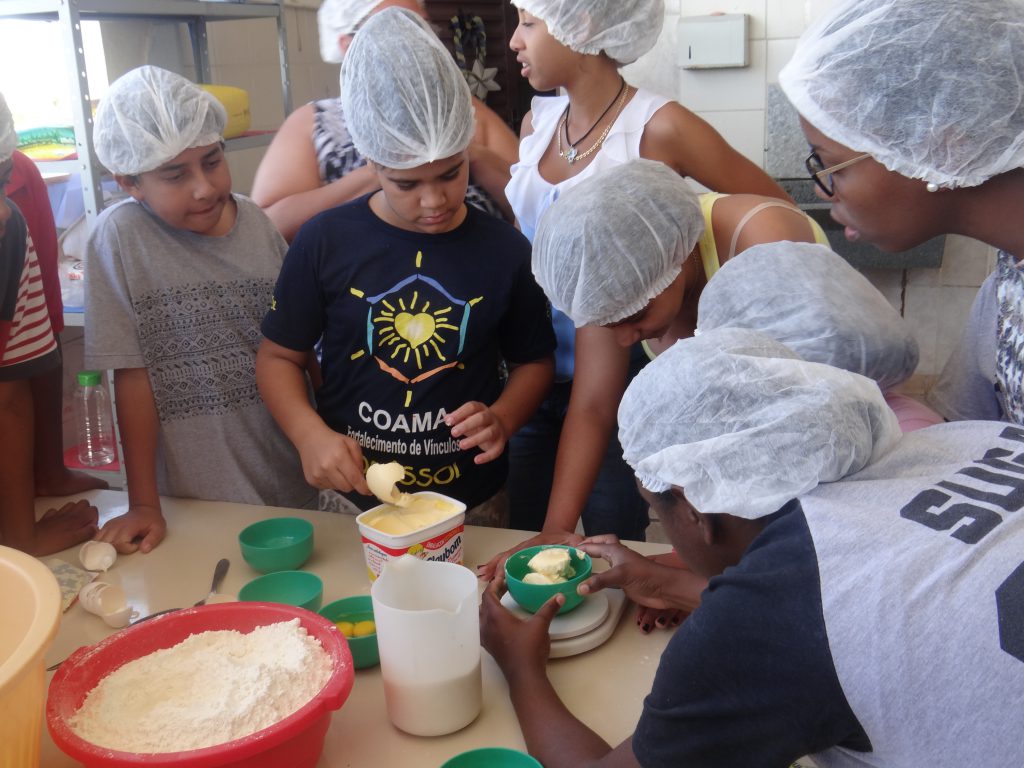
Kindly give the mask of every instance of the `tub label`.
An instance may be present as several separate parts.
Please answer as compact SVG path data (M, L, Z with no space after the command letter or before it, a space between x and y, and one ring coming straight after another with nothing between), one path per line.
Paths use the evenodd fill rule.
M385 563L408 553L423 560L448 562L461 564L463 559L462 544L464 525L460 524L433 538L405 547L390 547L363 535L361 537L366 561L371 581L378 577Z

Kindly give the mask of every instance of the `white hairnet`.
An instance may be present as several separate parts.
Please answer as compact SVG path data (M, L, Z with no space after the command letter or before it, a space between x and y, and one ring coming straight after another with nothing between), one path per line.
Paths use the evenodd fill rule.
M0 162L4 162L11 157L17 146L18 140L16 132L14 127L13 118L3 95L0 93Z
M814 23L801 38L793 57L780 73L779 81L786 95L805 119L830 138L859 152L869 153L892 172L949 187L979 185L991 177L1024 166L1024 4L1019 0L847 0Z
M577 326L611 324L637 313L672 283L680 273L681 266L696 245L704 229L704 219L697 196L682 177L661 162L639 159L598 172L563 193L541 216L533 242L533 273L554 307L569 316Z
M830 366L802 361L785 346L757 331L723 328L679 341L642 370L627 388L618 412L619 434L625 457L644 487L655 493L679 486L688 500L698 512L756 519L776 512L789 501L822 483L838 480L877 460L895 444L901 434L896 418L872 380Z
M388 168L407 169L452 156L466 149L473 137L475 122L469 87L450 54L421 18L408 10L392 7L372 15L351 44L342 66L342 106L353 143L364 157Z
M653 48L663 27L665 14L664 0L510 0L514 6L544 21L550 34L558 41L572 50L584 54L598 54L603 52L618 63L629 64Z
M187 149L213 144L222 140L227 117L225 109L216 98L184 77L158 67L146 65L131 70L111 84L96 113L93 138L96 153L101 163L113 173L131 175L153 170L168 162Z
M885 298L863 275L823 244L778 242L753 246L724 264L705 287L699 299L697 333L725 326L757 330L786 345L806 361L824 363L874 379L884 391L909 378L917 366L920 351L907 323Z
M339 64L343 61L343 55L339 46L339 38L343 35L354 34L359 26L383 0L323 0L317 14L321 56L325 62Z

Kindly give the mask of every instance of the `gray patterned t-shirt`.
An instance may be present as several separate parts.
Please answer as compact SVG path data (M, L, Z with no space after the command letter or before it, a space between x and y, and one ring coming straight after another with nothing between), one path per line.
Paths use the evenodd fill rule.
M170 227L133 199L117 203L102 213L89 240L86 265L86 364L99 369L147 368L160 420L158 487L163 495L301 508L315 503L316 492L305 483L296 450L276 425L259 396L255 380L255 355L261 339L260 323L268 307L286 247L284 241L262 211L249 199L235 194L239 212L233 230L223 237L209 237Z

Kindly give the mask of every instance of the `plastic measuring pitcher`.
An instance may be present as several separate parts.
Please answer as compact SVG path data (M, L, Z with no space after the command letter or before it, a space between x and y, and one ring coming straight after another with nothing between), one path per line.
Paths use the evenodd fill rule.
M413 735L432 736L452 733L471 723L480 712L482 699L477 579L469 569L457 564L423 560L407 555L386 563L380 577L370 586L387 710L391 722L398 728Z

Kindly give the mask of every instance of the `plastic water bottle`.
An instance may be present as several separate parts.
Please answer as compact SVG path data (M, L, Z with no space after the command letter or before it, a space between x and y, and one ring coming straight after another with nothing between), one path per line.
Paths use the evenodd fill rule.
M101 375L99 371L83 371L78 373L77 378L79 387L75 397L75 412L78 430L78 459L83 466L101 466L111 463L115 457L112 415L106 391L101 382Z

